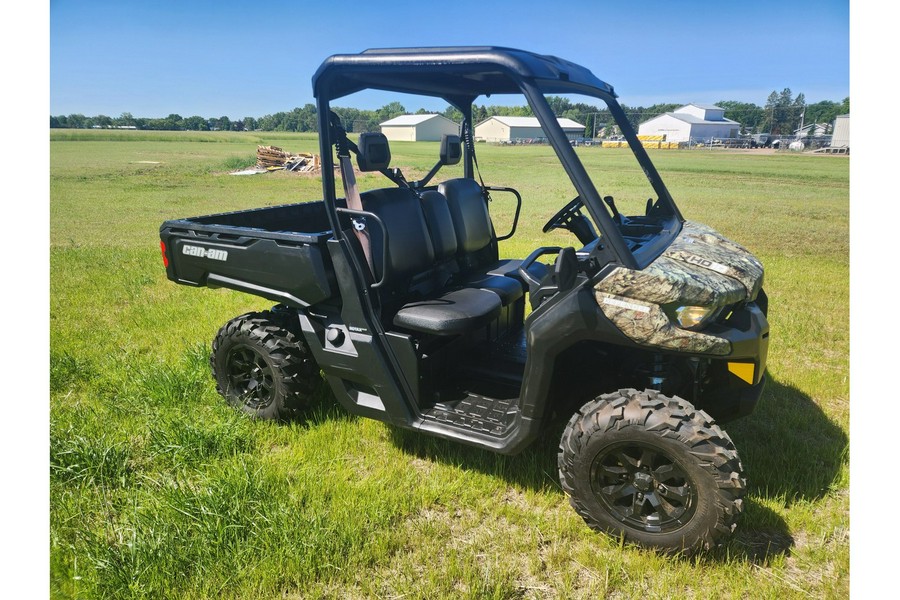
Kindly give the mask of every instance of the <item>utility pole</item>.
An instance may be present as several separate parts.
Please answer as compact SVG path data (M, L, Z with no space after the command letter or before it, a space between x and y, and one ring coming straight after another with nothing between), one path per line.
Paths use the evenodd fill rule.
M593 134L592 139L596 139L597 137L597 120L598 116L602 113L597 112L593 113L594 118L593 121Z

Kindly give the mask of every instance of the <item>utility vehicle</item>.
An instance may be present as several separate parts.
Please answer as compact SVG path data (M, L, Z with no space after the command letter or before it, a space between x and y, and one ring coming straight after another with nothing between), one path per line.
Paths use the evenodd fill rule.
M747 250L705 226L684 219L618 103L613 88L582 67L558 58L501 47L375 49L326 59L313 77L320 138L323 200L168 221L160 229L167 278L181 284L240 290L278 303L270 310L241 315L223 326L212 343L211 365L218 390L233 406L263 419L283 418L302 408L323 374L336 399L351 413L504 454L515 454L533 442L556 415L567 419L558 453L559 479L575 510L594 529L675 554L717 546L732 533L747 483L732 439L715 423L751 413L763 389L769 331L762 265ZM574 190L573 199L546 192L562 206L542 227L549 240L576 238L578 244L539 246L525 258L501 258L498 243L514 235L525 199L515 188L484 185L474 143L473 101L496 94L520 94L527 101ZM382 133L362 133L354 143L331 107L334 100L368 89L441 98L461 112L460 134L442 137L436 166L420 180L410 181L391 163L390 145ZM611 156L606 150L572 148L548 102L573 93L606 104L637 160L636 172L653 195L633 211L602 192L618 185L584 166ZM531 148L508 148L523 157L515 173L532 178L548 167L546 155L538 163ZM359 171L383 174L384 186L359 193L352 161L354 153ZM502 201L506 201L511 231L498 235L491 213ZM462 170L458 175L432 184L441 168Z

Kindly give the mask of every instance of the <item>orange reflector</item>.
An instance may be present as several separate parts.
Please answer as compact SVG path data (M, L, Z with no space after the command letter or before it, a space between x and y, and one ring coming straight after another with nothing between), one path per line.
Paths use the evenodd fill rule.
M753 363L733 362L728 362L728 370L736 376L751 385L753 385L755 368Z
M164 242L160 240L160 245L164 267L167 268L169 263L166 254L166 247Z

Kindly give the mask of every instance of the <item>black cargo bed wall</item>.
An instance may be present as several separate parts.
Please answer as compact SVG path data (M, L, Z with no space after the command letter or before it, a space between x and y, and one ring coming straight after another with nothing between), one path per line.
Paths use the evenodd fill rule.
M219 225L235 227L244 227L267 231L278 232L278 231L304 233L328 233L331 229L323 201L310 202L276 206L198 217L189 220L198 224Z

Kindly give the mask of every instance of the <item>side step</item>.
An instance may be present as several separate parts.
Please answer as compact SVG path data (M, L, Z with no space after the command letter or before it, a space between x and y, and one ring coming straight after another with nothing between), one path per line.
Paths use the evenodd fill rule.
M489 398L475 394L469 394L467 398L450 402L444 401L423 412L423 420L450 426L457 429L467 430L497 437L501 437L508 433L515 421L518 411L518 398L501 399Z

